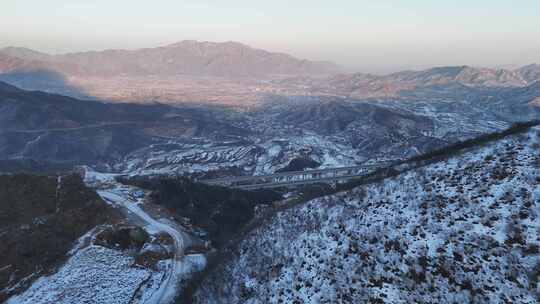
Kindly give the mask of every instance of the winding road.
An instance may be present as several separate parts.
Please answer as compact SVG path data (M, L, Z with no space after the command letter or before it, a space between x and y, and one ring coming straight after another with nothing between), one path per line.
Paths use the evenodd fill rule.
M133 201L126 193L131 187L120 185L108 180L110 186L106 189L97 190L97 192L103 200L128 211L146 224L152 232L157 231L167 233L173 239L174 247L174 257L169 270L165 276L160 286L144 303L147 304L171 303L177 294L178 284L181 278L183 265L182 260L184 256L185 244L189 238L186 234L172 225L154 218L142 209L139 204L142 199Z

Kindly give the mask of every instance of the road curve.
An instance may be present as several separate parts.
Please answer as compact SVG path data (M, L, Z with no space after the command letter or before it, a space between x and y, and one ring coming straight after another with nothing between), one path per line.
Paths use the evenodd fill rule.
M171 303L174 299L177 289L177 285L179 281L180 272L182 265L181 265L185 247L184 238L186 237L183 233L172 226L154 219L134 202L122 195L122 193L113 188L114 189L100 190L96 191L104 200L112 204L128 210L154 229L155 230L164 232L171 236L173 240L175 249L174 258L172 262L171 268L160 286L145 303L150 304L167 303Z

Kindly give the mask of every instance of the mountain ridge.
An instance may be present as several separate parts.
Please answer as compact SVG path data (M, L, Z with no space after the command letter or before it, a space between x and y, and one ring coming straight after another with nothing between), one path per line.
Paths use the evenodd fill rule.
M248 302L253 303L395 303L420 302L453 303L457 301L481 303L505 302L536 303L539 299L537 289L539 241L535 233L538 226L538 172L540 132L537 126L526 133L507 137L447 159L386 179L327 196L318 197L302 204L294 204L291 209L282 208L233 245L224 262L218 265L192 289L194 303Z
M129 50L119 49L111 49L100 51L92 51L50 55L25 48L11 47L0 49L0 54L25 60L33 60L53 64L70 64L80 67L78 71L60 70L58 71L69 74L104 76L123 75L168 75L181 74L237 77L254 76L265 76L273 74L328 74L338 70L338 66L333 63L300 59L287 54L267 51L236 42L213 42L205 41L186 40L160 47ZM58 70L58 66L50 68Z
M11 46L0 48L0 53L13 59L28 60L44 63L68 63L79 66L83 74L91 62L105 61L107 56L113 56L117 58L123 56L133 56L137 54L158 54L163 51L165 58L158 58L170 60L166 63L177 63L179 58L171 58L169 51L188 52L192 55L197 55L215 60L215 55L230 56L236 55L246 58L254 54L264 57L271 57L291 61L283 63L293 64L297 69L272 70L280 72L304 73L308 72L323 73L338 73L341 67L329 61L315 61L304 59L300 59L289 54L280 52L273 52L253 47L243 43L234 41L217 42L192 40L183 40L178 42L156 47L152 47L132 49L111 49L61 53L62 54L50 54L23 47L15 47ZM419 80L430 81L443 81L454 80L458 82L473 85L502 86L521 86L540 80L540 64L533 63L514 69L478 67L468 65L448 66L436 66L431 68L419 70L405 70L382 75L358 72L350 73L339 73L341 77L345 76L375 79L389 79L403 81ZM217 76L227 76L250 75L246 72L220 71L211 70L209 74L217 74ZM144 64L138 71L148 73L153 70L145 68ZM486 77L485 81L475 80L479 76ZM211 60L207 61L207 65L212 64ZM187 74L194 71L187 70ZM73 71L66 71L66 73L73 73Z

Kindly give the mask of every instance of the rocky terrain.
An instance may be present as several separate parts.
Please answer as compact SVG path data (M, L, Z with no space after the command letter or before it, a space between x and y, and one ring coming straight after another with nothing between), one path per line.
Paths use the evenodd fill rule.
M537 303L540 299L540 228L538 219L540 196L540 129L536 127L528 132L508 137L424 167L405 172L393 178L329 196L318 198L279 213L266 224L253 230L236 248L232 257L207 276L195 294L195 303L435 303Z

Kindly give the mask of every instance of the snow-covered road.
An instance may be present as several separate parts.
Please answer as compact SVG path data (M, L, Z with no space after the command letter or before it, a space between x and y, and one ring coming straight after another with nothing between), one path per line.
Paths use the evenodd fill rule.
M135 202L125 196L124 191L118 191L118 188L115 187L110 189L97 191L98 194L106 201L112 204L128 210L146 223L150 231L157 232L164 232L171 236L174 242L175 252L171 267L165 278L160 286L145 303L152 304L165 303L169 303L173 301L177 291L177 286L183 271L182 259L184 255L185 243L186 235L173 226L159 221L153 218L147 213Z
M138 267L133 267L135 260L133 256L125 252L91 244L89 246L81 247L85 240L91 239L96 229L91 230L79 239L69 253L69 259L54 274L43 276L36 280L28 290L9 299L8 304L40 304L57 303L61 304L82 303L96 304L100 303L121 304L129 304L136 303L145 304L172 303L179 290L180 282L185 281L192 272L204 268L205 258L201 255L190 255L184 256L185 247L189 245L191 241L188 235L183 232L181 228L170 221L155 218L142 209L143 199L132 197L139 196L141 191L137 188L123 185L116 182L114 174L104 174L96 172L88 168L85 175L85 182L90 186L95 188L104 201L125 212L128 218L141 225L151 234L165 233L171 236L173 243L174 257L170 259L158 261L157 269Z
M99 185L97 192L104 201L128 211L147 225L145 227L148 232L153 233L163 232L168 234L173 239L174 245L174 258L171 262L171 267L160 285L144 303L150 304L169 303L173 301L178 289L178 284L186 274L190 272L192 265L185 265L190 263L186 261L184 254L186 245L189 241L189 236L171 223L167 223L165 219L155 219L145 211L141 207L143 199L132 199L129 194L141 190L137 188L117 183L114 174L104 174L96 172L89 168L86 168L85 181L90 185Z

